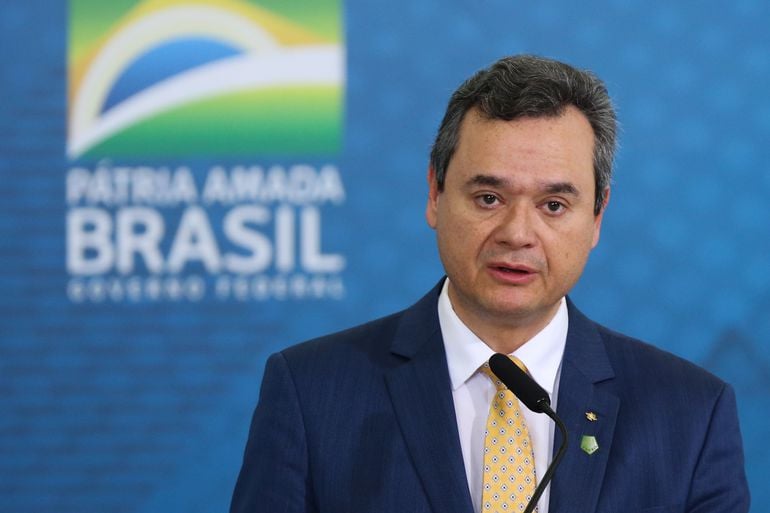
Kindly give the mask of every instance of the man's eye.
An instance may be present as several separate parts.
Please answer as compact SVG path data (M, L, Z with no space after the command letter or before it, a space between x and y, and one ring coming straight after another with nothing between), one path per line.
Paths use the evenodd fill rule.
M561 202L555 201L550 201L548 202L547 202L546 206L549 212L553 213L557 213L561 212L564 208L564 206Z
M478 199L481 204L485 206L491 206L498 202L498 198L495 195L491 194L484 194L478 197Z

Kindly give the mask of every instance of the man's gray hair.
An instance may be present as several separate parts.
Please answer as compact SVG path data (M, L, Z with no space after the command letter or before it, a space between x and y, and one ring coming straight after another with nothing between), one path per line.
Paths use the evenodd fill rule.
M447 169L457 146L461 123L466 113L475 107L486 119L511 120L526 117L553 117L561 115L569 105L573 105L585 115L592 127L595 139L594 154L595 198L594 212L597 216L603 208L606 188L610 186L616 142L617 124L616 115L604 83L592 73L557 61L530 55L522 55L502 58L486 69L480 71L462 84L452 95L432 148L430 159L439 191L443 189Z

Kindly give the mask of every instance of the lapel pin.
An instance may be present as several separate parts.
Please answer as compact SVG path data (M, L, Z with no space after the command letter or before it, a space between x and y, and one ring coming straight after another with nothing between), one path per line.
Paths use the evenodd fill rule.
M581 441L580 447L586 454L591 455L597 451L598 451L599 447L595 437L587 435L583 435Z
M592 422L596 422L598 419L598 418L597 414L592 411L589 411L585 413L585 415L588 421Z

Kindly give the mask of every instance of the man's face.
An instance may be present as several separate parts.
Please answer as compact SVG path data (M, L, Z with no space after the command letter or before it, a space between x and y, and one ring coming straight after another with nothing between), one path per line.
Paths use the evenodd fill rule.
M486 323L503 323L511 326L544 325L554 315L560 300L579 279L591 249L598 243L602 214L594 216L595 185L593 167L594 134L586 117L574 107L568 107L560 117L525 118L509 121L483 119L475 109L468 112L461 125L459 141L448 168L443 191L438 190L433 169L429 173L430 190L426 214L428 224L436 230L440 256L450 281L449 294L455 311L471 328L475 321Z

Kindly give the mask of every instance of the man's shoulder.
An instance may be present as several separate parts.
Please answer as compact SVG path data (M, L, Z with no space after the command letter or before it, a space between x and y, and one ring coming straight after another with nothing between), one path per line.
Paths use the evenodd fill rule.
M421 347L433 332L438 329L437 301L441 283L412 305L405 309L346 329L305 341L282 350L279 354L291 366L300 366L317 369L333 366L337 368L367 368L389 366L399 361L399 355L408 354L412 349Z
M638 381L648 387L673 390L675 388L698 389L706 393L720 393L726 384L723 380L704 368L689 360L648 342L627 335L596 323L598 332L603 341L609 358L616 372L616 378L625 381Z
M391 344L388 340L396 330L403 312L399 312L366 323L299 343L288 347L270 355L265 364L263 383L282 382L286 386L290 386L302 395L319 400L326 397L329 390L334 389L336 394L341 396L347 394L380 375L393 365L393 357L390 353Z
M295 358L312 357L321 353L328 354L341 351L346 353L352 350L360 351L369 348L379 348L394 337L406 309L376 319L335 332L316 337L291 346L280 352L287 358Z

